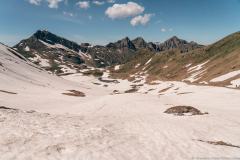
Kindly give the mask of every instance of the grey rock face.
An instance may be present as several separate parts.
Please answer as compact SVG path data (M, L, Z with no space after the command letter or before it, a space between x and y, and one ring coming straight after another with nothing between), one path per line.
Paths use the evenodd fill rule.
M61 37L54 34L45 30L39 30L30 37L30 38L23 40L14 47L25 57L29 59L36 57L40 57L46 59L50 62L50 67L46 68L54 72L61 72L59 68L60 65L65 65L71 67L81 68L81 66L86 64L91 65L97 67L104 67L119 64L125 63L130 60L137 55L139 50L148 50L155 53L174 49L178 49L182 52L187 52L194 49L204 47L194 42L188 42L184 40L180 39L175 36L160 44L155 43L151 42L146 42L142 37L138 37L132 41L127 37L124 38L116 42L110 43L105 46L91 46L91 44L87 43L78 44L74 42Z
M160 44L159 47L159 51L164 51L174 49L180 49L182 53L183 52L187 52L191 50L203 47L203 46L198 44L194 42L190 42L190 43L185 40L179 39L179 38L175 36Z

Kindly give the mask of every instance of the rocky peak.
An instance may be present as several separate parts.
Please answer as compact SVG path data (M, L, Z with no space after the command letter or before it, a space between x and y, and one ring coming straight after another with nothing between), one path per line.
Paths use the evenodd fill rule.
M181 40L176 36L172 36L174 37L169 38L169 40Z
M56 35L46 30L38 30L37 32L33 34L32 38L37 38L35 39L41 40L47 43L52 45L56 44L60 44L68 48L77 52L82 49L81 46L76 43L72 41L70 41L66 39Z
M174 36L163 43L168 44L166 45L170 47L170 49L173 48L177 48L181 46L182 45L187 44L187 41L177 38L179 37Z
M134 45L128 37L127 37L123 39L118 42L119 44L119 48L126 48L134 50L136 50L135 46Z
M137 37L136 39L132 40L132 42L135 46L137 49L146 48L147 46L147 44L145 40L141 37Z
M123 38L123 39L118 41L117 43L121 44L122 45L127 45L131 43L131 40L127 37Z
M149 50L152 51L158 52L159 51L159 47L156 43L150 42L147 44Z
M187 51L202 47L202 45L200 45L194 42L188 42L185 40L180 39L176 36L174 36L172 37L159 45L159 49L160 51L164 51L174 49L180 49L182 53L183 52L187 52Z
M112 48L123 50L130 50L128 49L133 50L135 51L136 49L134 45L131 40L127 37L125 37L125 38L114 43L110 43L105 47Z

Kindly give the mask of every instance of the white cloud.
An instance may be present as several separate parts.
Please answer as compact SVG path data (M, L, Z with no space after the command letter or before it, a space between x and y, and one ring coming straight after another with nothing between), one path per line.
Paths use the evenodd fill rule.
M161 32L166 32L167 30L165 28L161 28Z
M83 9L87 9L91 6L90 5L89 1L80 1L75 4L77 5L81 8Z
M74 17L74 14L70 12L65 12L64 10L63 14L67 16Z
M42 0L28 0L29 2L30 3L36 5L40 5L41 1Z
M105 13L109 18L114 19L118 19L130 17L138 15L144 12L145 8L134 2L129 2L126 4L115 4L111 7L108 8L105 12Z
M64 0L47 0L48 4L48 7L51 8L58 8L59 3L63 1Z
M107 0L108 3L115 3L115 0Z
M167 29L165 28L161 28L161 32L172 32L174 30L171 28Z
M51 8L58 8L59 3L63 1L64 0L45 0L48 4L48 7ZM43 0L28 0L28 2L34 5L40 5L40 4Z
M132 26L142 25L146 25L151 19L151 17L154 15L152 14L146 14L142 16L141 15L134 17L130 22Z
M94 2L93 0L93 4L98 5L99 6L104 4L106 2L102 1L99 1L95 0Z

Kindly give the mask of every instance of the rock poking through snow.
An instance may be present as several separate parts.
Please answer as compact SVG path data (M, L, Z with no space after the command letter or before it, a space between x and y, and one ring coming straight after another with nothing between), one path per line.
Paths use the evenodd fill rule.
M193 107L189 106L174 106L176 107L172 107L166 110L164 113L177 115L177 116L192 115L198 115L209 114L207 113L203 113L199 110Z
M71 96L80 97L85 97L86 95L82 92L75 90L69 90L68 89L69 93L63 93L61 94Z

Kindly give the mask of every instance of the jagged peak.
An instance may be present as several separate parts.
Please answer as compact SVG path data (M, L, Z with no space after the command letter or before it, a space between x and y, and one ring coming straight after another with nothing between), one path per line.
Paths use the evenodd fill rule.
M140 40L144 40L143 37L139 37L141 36L137 37L133 40L135 40L139 39Z
M130 38L126 36L126 37L119 41L130 41Z
M172 37L165 41L178 40L183 40L181 39L176 36L172 36Z
M126 37L122 39L117 41L118 42L113 43L109 43L109 44L122 43L132 43L132 42L129 37Z
M136 38L131 41L139 41L146 42L143 37L136 37Z
M38 30L32 35L43 34L51 34L56 35L54 34L49 31L45 29L43 30Z
M50 32L46 29L42 29L39 31L46 32Z
M52 45L56 44L60 44L68 48L77 52L83 48L77 43L73 41L67 39L63 37L57 35L45 29L43 30L38 30L29 38L31 38L43 41L47 43Z
M54 34L47 30L38 30L32 35L37 38L43 38L41 36L51 35L59 38L64 38L59 36L55 34Z
M198 44L198 43L194 41L191 41L188 43L193 44Z
M179 43L186 44L188 43L186 40L178 38L177 36L174 36L164 42L162 43L175 43L173 44L178 45Z
M77 45L80 45L78 44L77 43L67 39L63 37L53 33L45 29L43 30L38 30L31 36L36 38L39 39L40 39L44 41L48 38L59 39L61 39L63 41L67 41L71 43L73 43Z

